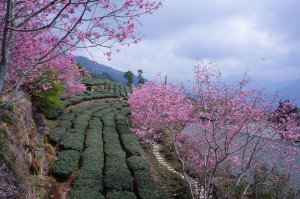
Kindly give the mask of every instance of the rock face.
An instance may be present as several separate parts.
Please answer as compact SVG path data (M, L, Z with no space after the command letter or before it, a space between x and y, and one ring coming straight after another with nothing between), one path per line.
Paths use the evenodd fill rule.
M37 143L43 144L39 138L44 136L38 136L38 131L33 116L32 104L29 97L22 92L18 92L17 97L21 99L16 102L12 107L12 108L5 113L0 125L0 149L1 147L0 156L0 198L11 198L34 199L36 198L36 192L38 191L34 185L34 181L40 183L40 177L44 172L42 169L45 161L43 149Z

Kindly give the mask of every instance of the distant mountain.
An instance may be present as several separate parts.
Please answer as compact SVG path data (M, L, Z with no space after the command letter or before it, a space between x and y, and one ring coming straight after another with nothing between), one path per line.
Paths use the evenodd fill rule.
M273 81L258 77L255 77L251 76L250 78L251 80L248 86L248 88L265 88L271 96L269 97L273 99L275 93L276 93L277 90L281 95L278 99L278 100L282 100L289 99L296 103L299 108L300 106L300 79L296 80L280 81ZM192 82L180 79L173 78L169 78L169 82L173 82L177 84L181 84L182 83L186 86L190 87L194 86L194 83ZM234 75L224 79L228 84L234 83L241 79L241 76Z
M299 108L300 106L300 79L292 81L291 81L286 85L280 88L279 89L279 90L284 98L286 99L290 99L297 103Z
M113 81L114 81L125 84L126 82L127 84L127 79L124 78L124 72L122 71L117 70L111 67L107 66L97 63L95 63L91 60L87 58L82 56L78 56L76 60L77 62L81 63L84 67L92 72L92 74L96 75L100 75L104 77ZM138 80L138 76L134 76L134 84L137 84Z
M258 77L252 77L254 76L250 77L251 81L249 84L250 89L251 88L266 88L267 90L270 94L275 94L277 91L282 95L278 98L283 100L288 99L292 100L295 103L300 107L300 79L296 80L278 81L273 81ZM235 82L241 78L237 76L232 76L228 78L226 78L226 81L231 82Z

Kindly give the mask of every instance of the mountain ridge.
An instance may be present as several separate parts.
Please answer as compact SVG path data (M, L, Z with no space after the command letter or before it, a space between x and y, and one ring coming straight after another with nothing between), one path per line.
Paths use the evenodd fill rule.
M76 59L76 61L83 65L84 67L92 72L92 74L97 75L101 75L109 79L112 78L111 80L120 83L125 84L127 83L127 79L123 76L125 72L118 70L110 66L103 65L103 64L93 62L93 61L83 56L78 56ZM134 74L133 82L136 86L138 83L138 77L135 75Z

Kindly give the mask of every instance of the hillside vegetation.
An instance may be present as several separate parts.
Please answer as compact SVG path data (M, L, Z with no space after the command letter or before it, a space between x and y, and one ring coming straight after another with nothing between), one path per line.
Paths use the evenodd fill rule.
M115 199L119 198L130 199L138 198L145 199L165 198L164 194L158 187L152 178L149 173L150 167L147 161L141 156L143 152L137 137L130 132L126 117L130 114L130 109L123 99L132 91L129 87L112 82L99 79L85 79L84 81L88 88L86 92L78 95L75 98L64 101L65 108L84 102L88 103L71 108L71 110L63 114L59 118L58 123L51 131L49 135L49 141L57 150L58 159L51 167L50 174L54 176L59 183L66 181L71 190L66 193L68 199L85 199L83 198L98 199L104 198ZM102 102L91 103L91 100L102 100L106 99Z

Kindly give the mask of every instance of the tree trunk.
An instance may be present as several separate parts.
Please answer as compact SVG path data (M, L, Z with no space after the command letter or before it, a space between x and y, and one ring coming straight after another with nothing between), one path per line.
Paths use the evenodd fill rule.
M14 31L10 31L8 27L14 27L14 23L15 5L15 1L13 0L7 0L7 5L4 25L3 34L1 45L1 51L0 70L0 93L2 93L4 89L4 85L7 77L8 75L8 68L10 55L14 40L15 35Z

